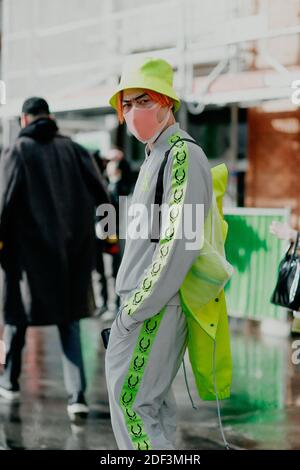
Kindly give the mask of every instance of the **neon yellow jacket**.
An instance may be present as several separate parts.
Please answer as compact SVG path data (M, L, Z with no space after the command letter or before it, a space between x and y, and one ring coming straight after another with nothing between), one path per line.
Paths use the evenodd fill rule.
M178 142L183 138L190 138L176 123L164 131L156 143L151 159L146 160L141 170L133 197L133 202L143 203L149 210L153 201L153 192L145 189L142 181L147 175L150 181L155 181L161 164L163 153L175 144L165 169L164 201L169 204L169 216L165 217L161 237L154 250L147 240L130 238L126 242L126 248L118 274L116 285L118 294L122 300L122 309L132 317L132 321L140 322L153 317L155 312L161 312L169 300L179 292L181 304L187 317L189 334L188 346L191 361L199 393L203 399L215 399L214 384L214 374L219 398L226 398L230 396L231 364L228 325L225 299L223 291L224 286L232 274L233 269L224 256L224 243L227 231L227 225L223 219L222 210L222 199L227 185L227 170L224 164L211 169L195 145L187 146L185 142ZM204 229L200 235L199 250L186 250L186 238L176 236L181 225L184 204L194 204L198 201L209 207L205 218Z
M223 218L222 201L227 185L227 167L222 164L212 168L212 178L214 195L213 202L205 222L203 239L200 253L187 274L180 289L180 296L183 309L187 317L188 325L188 351L199 395L204 400L212 400L216 398L216 390L219 399L229 398L232 376L232 368L228 322L226 302L223 288L233 273L233 268L226 260L224 252L224 244L227 233L227 224Z

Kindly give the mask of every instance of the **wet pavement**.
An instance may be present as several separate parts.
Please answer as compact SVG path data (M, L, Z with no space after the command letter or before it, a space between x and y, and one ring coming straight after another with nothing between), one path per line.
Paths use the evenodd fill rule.
M87 396L91 411L85 426L71 426L66 413L66 393L64 388L58 334L55 327L29 329L27 335L27 346L24 352L24 364L22 378L22 399L20 404L9 405L5 400L0 399L0 449L101 449L106 450L117 449L110 424L108 403L104 375L104 352L100 339L100 331L105 325L98 319L90 319L81 322L82 340L88 385ZM232 343L234 374L231 400L221 401L221 410L226 438L233 448L242 449L300 449L300 367L292 364L291 357L293 352L292 343L296 338L275 338L261 334L258 326L253 323L243 321L235 322L232 326ZM190 369L186 356L187 373L192 395L197 406L197 411L192 408L187 392L182 368L174 383L178 406L178 449L222 449L223 445L217 418L216 402L200 402L196 394Z

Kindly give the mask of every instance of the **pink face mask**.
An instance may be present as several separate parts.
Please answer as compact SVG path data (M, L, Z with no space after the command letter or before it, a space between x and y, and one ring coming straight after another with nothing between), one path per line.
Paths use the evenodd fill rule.
M169 119L171 109L169 108L168 112L162 122L159 122L157 116L158 110L161 106L157 103L150 108L140 108L132 107L132 109L126 113L124 117L129 130L137 139L143 143L153 143L157 138L167 123Z

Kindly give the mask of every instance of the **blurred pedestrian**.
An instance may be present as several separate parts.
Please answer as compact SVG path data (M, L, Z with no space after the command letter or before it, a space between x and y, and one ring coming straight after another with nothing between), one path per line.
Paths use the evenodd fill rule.
M108 182L108 190L116 212L116 237L110 237L105 240L98 240L97 244L99 248L97 251L97 270L101 277L103 304L98 313L103 320L113 320L120 305L120 297L115 292L115 311L110 311L108 307L108 293L107 280L105 272L104 254L110 254L112 258L112 279L115 285L115 283L119 267L121 263L122 255L122 240L119 239L120 225L119 227L120 217L125 215L120 213L119 197L124 196L129 196L132 185L132 174L130 166L126 159L122 150L116 147L112 147L102 159L107 161L101 165L104 169L103 174L106 178Z
M100 277L99 279L100 291L100 296L102 300L102 305L97 308L95 312L95 316L101 316L108 311L108 302L109 298L108 291L108 281L105 270L104 256L105 246L106 244L104 240L100 238L96 235L96 249L95 268ZM102 176L105 180L108 186L108 181L106 171L107 160L104 158L99 150L96 150L93 154L95 161Z
M113 198L112 202L113 202L118 209L119 206L119 196L128 196L132 189L132 171L129 163L126 159L124 153L121 149L115 147L110 149L107 153L106 157L107 161L106 170L107 177L109 181L109 186L110 192Z
M295 242L296 240L297 234L297 230L294 230L289 224L280 222L278 221L272 221L272 222L269 229L270 229L270 233L274 235L279 239L283 240L287 240L291 242Z
M109 202L109 197L99 171L88 152L69 138L59 134L57 125L49 110L47 102L43 98L31 97L24 102L20 119L21 130L13 146L3 153L0 164L0 239L3 244L0 259L4 274L4 289L2 297L5 327L4 338L6 349L6 361L3 374L0 378L0 396L9 399L17 399L20 395L19 379L22 365L21 355L28 326L58 325L62 348L65 385L69 396L68 411L70 418L85 417L88 412L85 396L86 383L81 349L79 320L92 314L94 307L92 292L91 277L95 256L94 214L96 205Z

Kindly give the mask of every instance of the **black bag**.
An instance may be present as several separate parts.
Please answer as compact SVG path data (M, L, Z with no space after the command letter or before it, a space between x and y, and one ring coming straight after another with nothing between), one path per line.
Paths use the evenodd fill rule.
M103 343L105 349L107 349L110 333L111 329L110 328L106 328L101 331L101 335Z
M279 272L276 286L271 298L272 303L286 308L291 310L300 311L300 258L298 254L298 249L300 237L300 232L298 232L295 244L291 244L285 256L279 266Z

